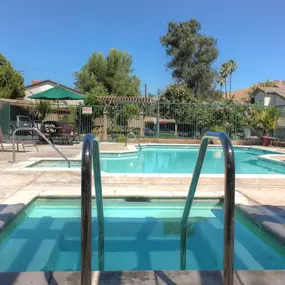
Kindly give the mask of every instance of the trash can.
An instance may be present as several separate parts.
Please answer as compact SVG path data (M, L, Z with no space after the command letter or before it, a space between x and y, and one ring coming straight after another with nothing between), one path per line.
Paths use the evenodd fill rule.
M266 136L262 136L262 146L270 146L271 142L271 137Z

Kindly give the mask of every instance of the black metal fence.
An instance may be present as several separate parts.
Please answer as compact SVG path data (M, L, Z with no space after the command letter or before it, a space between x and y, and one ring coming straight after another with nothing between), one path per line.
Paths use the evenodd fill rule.
M91 132L102 138L104 130L104 120L107 127L107 134L106 139L112 141L124 141L126 133L133 132L137 137L172 138L193 138L191 139L201 138L206 131L225 131L231 139L240 139L244 138L244 130L247 128L256 132L256 125L254 125L253 115L256 110L261 110L266 107L251 105L239 105L235 104L229 105L207 104L177 104L152 102L154 103L147 103L121 104L111 106L107 105L85 106L69 106L67 107L52 105L46 113L42 110L38 110L36 106L31 104L16 103L0 103L0 126L7 137L14 128L29 124L42 128L49 123L56 122L67 125L72 126L73 132L77 134L79 140L83 138L85 134Z

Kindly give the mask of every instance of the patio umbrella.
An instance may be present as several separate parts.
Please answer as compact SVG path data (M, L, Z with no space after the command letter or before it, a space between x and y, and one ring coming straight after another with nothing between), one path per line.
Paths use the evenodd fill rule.
M59 100L81 100L85 99L80 95L67 89L63 88L59 86L55 86L57 87L54 87L45 91L35 94L29 97L30 99L49 100L57 100L58 110L59 108Z

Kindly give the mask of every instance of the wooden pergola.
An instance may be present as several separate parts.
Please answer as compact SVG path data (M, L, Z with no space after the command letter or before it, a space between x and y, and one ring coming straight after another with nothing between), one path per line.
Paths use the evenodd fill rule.
M132 97L122 96L101 96L97 98L100 103L104 103L107 105L113 105L124 104L143 103L150 103L154 101L150 98L140 97L130 96Z

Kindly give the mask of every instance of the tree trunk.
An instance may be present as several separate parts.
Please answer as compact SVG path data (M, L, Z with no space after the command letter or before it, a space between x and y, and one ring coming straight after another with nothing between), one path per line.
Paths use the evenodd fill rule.
M232 81L231 83L232 79L232 73L230 73L230 99L232 99L231 85Z
M226 99L228 99L227 88L227 82L225 78L225 93Z
M178 134L178 123L176 119L175 121L175 136L179 135Z

